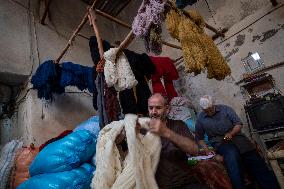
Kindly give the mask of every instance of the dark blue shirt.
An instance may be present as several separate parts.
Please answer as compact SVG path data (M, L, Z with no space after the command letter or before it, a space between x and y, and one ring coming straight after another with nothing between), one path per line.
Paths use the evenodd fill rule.
M240 119L233 109L231 107L224 105L215 105L215 114L211 116L208 116L205 112L201 112L198 116L196 124L196 136L198 140L203 140L205 133L208 135L209 140L214 148L218 148L219 145L227 141L224 141L224 137L226 133L230 132L233 128L234 126L238 125L242 125L242 123ZM242 153L250 151L254 149L253 145L252 144L245 135L241 132L239 133L238 133L233 137L232 141L237 147L240 151Z

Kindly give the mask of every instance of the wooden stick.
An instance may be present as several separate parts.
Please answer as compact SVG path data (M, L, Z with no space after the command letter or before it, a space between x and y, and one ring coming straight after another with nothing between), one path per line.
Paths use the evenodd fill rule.
M102 16L117 23L117 24L121 24L120 25L125 27L129 29L132 29L132 27L128 24L122 21L121 20L114 17L108 14L97 9L95 11L97 14Z
M45 23L44 24L45 20L45 19L48 13L49 7L51 3L52 0L48 0L48 1L45 8L42 19L41 20L40 22L43 26Z
M173 44L172 44L162 40L162 43L167 46L178 49L182 49L183 48L177 45Z
M284 61L279 63L278 63L265 67L255 71L256 72L253 72L249 75L260 74L274 69L284 66ZM245 78L242 79L235 83L237 85L238 85L245 81Z
M84 16L81 22L75 30L71 36L67 44L59 56L56 60L55 63L59 63L59 62L69 48L71 46L72 42L75 38L84 25L87 21L88 20L89 10L88 10L86 14ZM88 9L93 9L93 8L95 5L97 1L98 0L94 0L94 1L90 8Z
M90 20L92 24L93 28L93 30L94 30L98 45L100 57L102 60L104 52L102 40L97 26L96 23L96 17L95 13L93 9L89 9L90 16Z
M135 37L135 36L132 30L128 33L128 34L124 40L119 46L117 49L117 56L119 56L119 55L123 49L127 48L128 45L132 42Z
M183 56L180 56L180 57L174 60L174 62L178 62L179 60L183 59Z

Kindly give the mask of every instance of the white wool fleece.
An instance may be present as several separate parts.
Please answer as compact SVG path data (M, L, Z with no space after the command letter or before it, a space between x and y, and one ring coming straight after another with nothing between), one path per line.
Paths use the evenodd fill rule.
M106 82L109 87L114 86L117 91L121 91L126 89L130 89L137 85L137 81L132 71L128 61L124 53L120 54L116 61L117 48L111 48L111 49L105 52L104 55L105 60L104 73Z
M135 130L137 119L141 126L148 129L149 118L137 118L137 116L132 114L127 114L124 120L119 121L115 121L104 127L100 132L96 149L96 169L91 185L91 189L158 189L158 187L155 178L155 174L160 157L161 145L160 137L149 132L144 136L138 134L137 136ZM115 143L116 136L121 132L124 127L126 133L128 148L128 153L124 161L121 161L119 152Z

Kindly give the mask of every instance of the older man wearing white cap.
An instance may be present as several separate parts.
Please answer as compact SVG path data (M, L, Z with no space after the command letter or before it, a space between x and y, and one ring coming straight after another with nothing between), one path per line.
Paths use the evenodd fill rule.
M210 95L206 95L200 98L200 105L203 111L198 116L196 124L196 136L200 144L207 154L211 153L204 141L204 134L207 133L209 140L216 151L216 152L224 157L224 162L231 180L234 189L245 189L245 186L242 171L242 165L249 169L255 179L258 183L261 189L278 189L279 187L274 174L266 166L265 162L257 152L252 144L248 139L241 131L243 125L239 117L231 107L224 105L215 105L213 99Z

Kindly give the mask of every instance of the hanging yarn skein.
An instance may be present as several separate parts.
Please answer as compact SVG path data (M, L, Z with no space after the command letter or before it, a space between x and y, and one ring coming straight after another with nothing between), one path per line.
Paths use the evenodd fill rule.
M116 58L117 52L117 48L111 48L111 49L104 53L105 63L104 70L105 80L108 86L109 87L114 86L117 91L121 91L126 89L130 89L137 85L137 81L132 71L128 61L124 53L121 53L118 58Z
M143 0L143 1L138 11L138 13L134 20L132 24L133 33L137 36L139 37L146 36L148 32L151 25L151 24L160 25L164 19L164 15L163 15L165 4L163 1L159 0Z
M218 80L221 80L231 73L231 71L220 52L216 46L211 38L205 34L204 30L205 24L204 20L198 12L190 10L189 12L190 18L187 17L180 12L172 9L168 13L166 18L167 28L172 37L177 39L181 42L185 63L185 71L190 73L199 74L207 69L207 76L209 79L214 78Z
M161 0L143 0L143 1L138 11L138 13L134 20L132 24L132 28L134 35L143 39L144 41L145 47L147 52L152 52L156 54L157 55L161 54L162 50L162 46L161 33L162 33L161 26L163 20L165 20L165 4L166 3Z
M96 150L96 171L92 180L91 189L133 189L137 188L142 189L158 189L158 187L155 178L155 173L159 162L161 147L161 142L160 137L149 132L144 136L136 133L136 127L137 121L144 128L148 129L149 122L149 118L138 118L137 115L131 114L126 114L125 119L123 120L113 122L105 126L100 132L98 139ZM115 144L116 137L120 134L123 129L125 129L128 148L128 153L124 160L121 159L117 146Z

